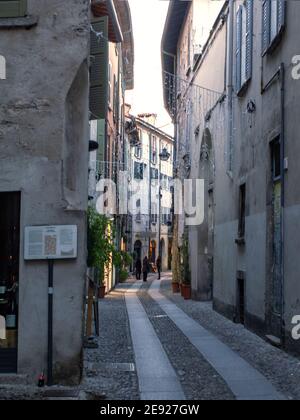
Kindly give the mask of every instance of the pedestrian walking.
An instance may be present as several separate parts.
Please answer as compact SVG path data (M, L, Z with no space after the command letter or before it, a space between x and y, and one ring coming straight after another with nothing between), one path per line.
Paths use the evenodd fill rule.
M147 282L148 275L150 270L148 257L145 257L143 261L143 281L146 282Z
M136 262L135 268L136 274L136 278L137 280L141 280L142 266L142 264L141 259L138 258Z
M162 263L161 258L159 255L156 262L156 266L158 274L158 280L162 279L161 278Z

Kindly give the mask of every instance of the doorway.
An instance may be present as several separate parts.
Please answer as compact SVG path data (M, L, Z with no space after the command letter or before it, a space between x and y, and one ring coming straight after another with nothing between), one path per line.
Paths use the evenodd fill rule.
M151 263L155 264L156 262L156 247L157 249L156 243L153 239L150 243L149 257L150 263Z
M20 236L20 192L12 192L10 193L0 193L0 294L0 373L17 373L18 321L18 314L19 264Z
M272 334L280 338L282 333L283 311L283 261L282 238L282 219L283 215L282 210L282 177L281 154L281 146L280 139L276 139L271 145L272 159L272 271L271 275L272 279L271 298L271 328Z
M242 324L243 326L245 323L245 283L244 276L240 275L237 280L238 294L237 310L238 314L238 323Z

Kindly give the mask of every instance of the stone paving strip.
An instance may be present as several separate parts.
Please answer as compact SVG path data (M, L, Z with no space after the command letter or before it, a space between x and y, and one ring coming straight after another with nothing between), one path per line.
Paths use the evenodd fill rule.
M135 367L135 361L130 329L125 300L125 293L131 284L120 284L116 289L109 294L99 303L100 317L100 336L98 341L99 345L99 349L87 349L84 353L85 357L84 364L84 378L81 388L96 396L105 393L107 400L140 400L137 373Z
M262 373L275 387L280 392L289 400L300 400L300 359L289 354L281 349L275 347L240 324L235 323L213 310L212 302L202 302L191 300L186 301L178 294L172 293L172 276L167 273L163 278L160 291L170 300L203 327L238 354L256 369Z
M187 400L198 400L202 401L213 400L235 400L234 396L224 381L193 345L192 345L188 339L178 328L163 311L159 305L151 298L147 292L150 285L148 281L142 288L138 294L140 300L169 359L179 378Z
M135 284L126 292L125 297L130 326L135 358L136 367L139 381L139 387L141 400L185 400L186 398L178 378L162 346L144 309L138 298L137 294L143 283Z
M237 400L285 400L284 396L278 392L274 387L265 377L242 358L212 334L201 326L178 307L164 296L160 291L160 282L154 281L151 286L148 293L160 306L169 317L186 336L190 341L221 376L225 381L235 396Z

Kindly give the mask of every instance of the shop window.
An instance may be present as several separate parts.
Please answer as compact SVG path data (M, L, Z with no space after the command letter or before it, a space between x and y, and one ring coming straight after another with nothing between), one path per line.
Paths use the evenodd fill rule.
M20 236L20 193L0 193L0 200L1 204L0 209L0 373L15 373L17 369L17 348L18 326L18 307L19 303L18 299L19 283L19 258Z

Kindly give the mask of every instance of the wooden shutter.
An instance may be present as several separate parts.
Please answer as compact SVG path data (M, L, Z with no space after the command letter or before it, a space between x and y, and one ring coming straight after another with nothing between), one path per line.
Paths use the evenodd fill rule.
M270 27L271 9L271 5L270 0L264 0L262 6L262 53L265 54L270 44Z
M246 69L246 80L248 81L252 76L252 70L253 62L252 64L253 50L253 0L247 0L246 3L246 61L245 65Z
M238 92L241 88L241 64L242 66L241 59L242 38L242 5L237 12L236 34L236 91Z
M108 101L108 17L102 17L93 22L92 21L91 42L91 58L90 81L90 109L91 115L90 119L105 119L107 115ZM96 33L101 33L101 36L97 36Z
M27 11L27 0L0 0L0 17L4 18L15 17L23 17L26 15Z
M285 26L286 12L286 1L284 0L278 0L278 29L277 27L278 34L283 30Z

